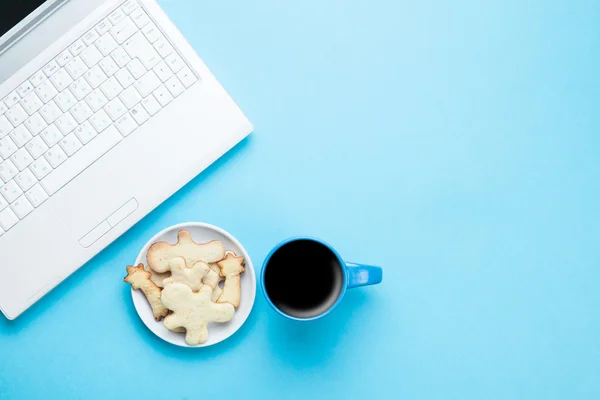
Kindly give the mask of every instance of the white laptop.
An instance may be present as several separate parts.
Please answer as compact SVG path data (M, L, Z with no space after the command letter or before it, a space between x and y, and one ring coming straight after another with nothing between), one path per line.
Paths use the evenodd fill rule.
M0 309L7 318L14 319L252 131L252 125L154 0L26 0L3 2L0 8L0 164Z

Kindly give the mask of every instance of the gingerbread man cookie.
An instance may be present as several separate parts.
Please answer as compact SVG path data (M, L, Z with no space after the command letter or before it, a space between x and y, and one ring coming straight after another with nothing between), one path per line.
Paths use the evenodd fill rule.
M177 257L169 260L169 265L171 273L171 276L163 280L163 287L170 283L182 283L187 285L195 292L199 291L202 285L202 279L210 270L209 265L202 261L196 262L193 266L188 267L184 258L182 257Z
M144 269L150 273L150 280L154 283L160 288L164 288L163 282L165 279L171 276L171 272L160 273L156 272L150 268L146 266Z
M147 253L147 260L150 268L156 272L163 273L169 271L169 262L172 258L179 257L183 257L188 265L193 265L198 261L203 261L207 263L213 263L222 260L225 256L225 250L221 241L214 241L204 244L198 244L193 241L191 233L185 230L178 231L178 243L174 245L164 242L158 242L153 244L149 249Z
M166 317L164 321L164 325L167 329L174 330L181 330L178 328L185 328L186 332L186 343L193 346L206 342L208 335L208 331L207 326L209 322L225 322L229 321L233 318L235 310L231 304L219 304L211 302L212 288L207 285L203 285L200 289L198 293L194 293L190 287L184 284L178 283L173 283L168 285L163 289L161 297L162 304L174 312Z
M207 285L211 286L214 290L217 286L221 279L220 274L220 269L216 263L210 263L208 265L210 269L204 277L203 276L202 282Z

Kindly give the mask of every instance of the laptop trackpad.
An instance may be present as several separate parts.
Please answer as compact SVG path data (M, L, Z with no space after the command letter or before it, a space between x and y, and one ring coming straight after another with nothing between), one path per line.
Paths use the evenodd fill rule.
M106 172L107 169L95 168L97 164L89 168L81 175L62 189L53 197L54 205L57 215L71 232L73 237L78 241L99 225L115 212L130 201L133 197L113 174Z

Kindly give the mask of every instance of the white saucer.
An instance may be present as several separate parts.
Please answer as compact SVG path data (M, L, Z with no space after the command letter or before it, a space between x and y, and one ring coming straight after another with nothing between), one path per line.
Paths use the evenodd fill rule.
M162 339L175 345L186 347L204 347L216 344L226 339L232 335L243 325L250 313L254 303L256 291L256 277L252 262L248 254L241 244L229 233L215 226L204 223L189 222L172 226L160 232L147 242L138 255L134 265L141 263L147 266L146 254L149 247L155 242L164 241L173 244L177 243L177 234L179 230L184 229L190 232L194 241L198 243L203 243L215 240L222 241L226 250L232 251L239 256L243 256L245 261L245 271L241 276L241 296L240 305L231 321L224 323L208 323L208 341L197 346L189 346L185 341L185 333L176 333L165 328L162 321L157 322L153 317L151 307L142 292L138 290L132 290L132 296L135 308L144 324L155 334Z

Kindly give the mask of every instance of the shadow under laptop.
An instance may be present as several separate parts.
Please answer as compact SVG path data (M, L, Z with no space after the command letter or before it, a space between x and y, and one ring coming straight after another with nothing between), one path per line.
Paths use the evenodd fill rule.
M346 294L341 304L328 315L317 320L303 322L286 319L270 309L267 322L268 338L268 345L276 359L283 365L295 369L309 369L316 365L323 365L334 358L338 353L352 350L347 347L348 342L352 342L353 331L358 335L357 328L373 322L369 320L369 310L378 306L376 297L364 290L350 290Z
M249 150L252 142L252 134L244 139L208 167L172 196L147 215L93 258L76 271L55 288L48 293L16 319L11 321L0 315L0 334L7 335L16 335L32 324L41 322L49 310L53 308L68 292L72 290L83 281L93 278L94 273L108 264L115 262L113 252L115 247L121 247L128 243L139 242L141 248L148 238L141 235L155 223L158 215L166 208L170 207L188 193L205 184L212 179L226 167L230 168L241 155ZM130 297L124 299L124 304L123 310L133 311L133 316L143 325L137 316ZM129 285L125 285L121 279L114 281L114 285L121 285L129 291ZM119 269L125 277L125 264L119 263ZM144 325L144 330L154 337L152 333L147 330ZM100 316L97 318L106 318L106 316Z

